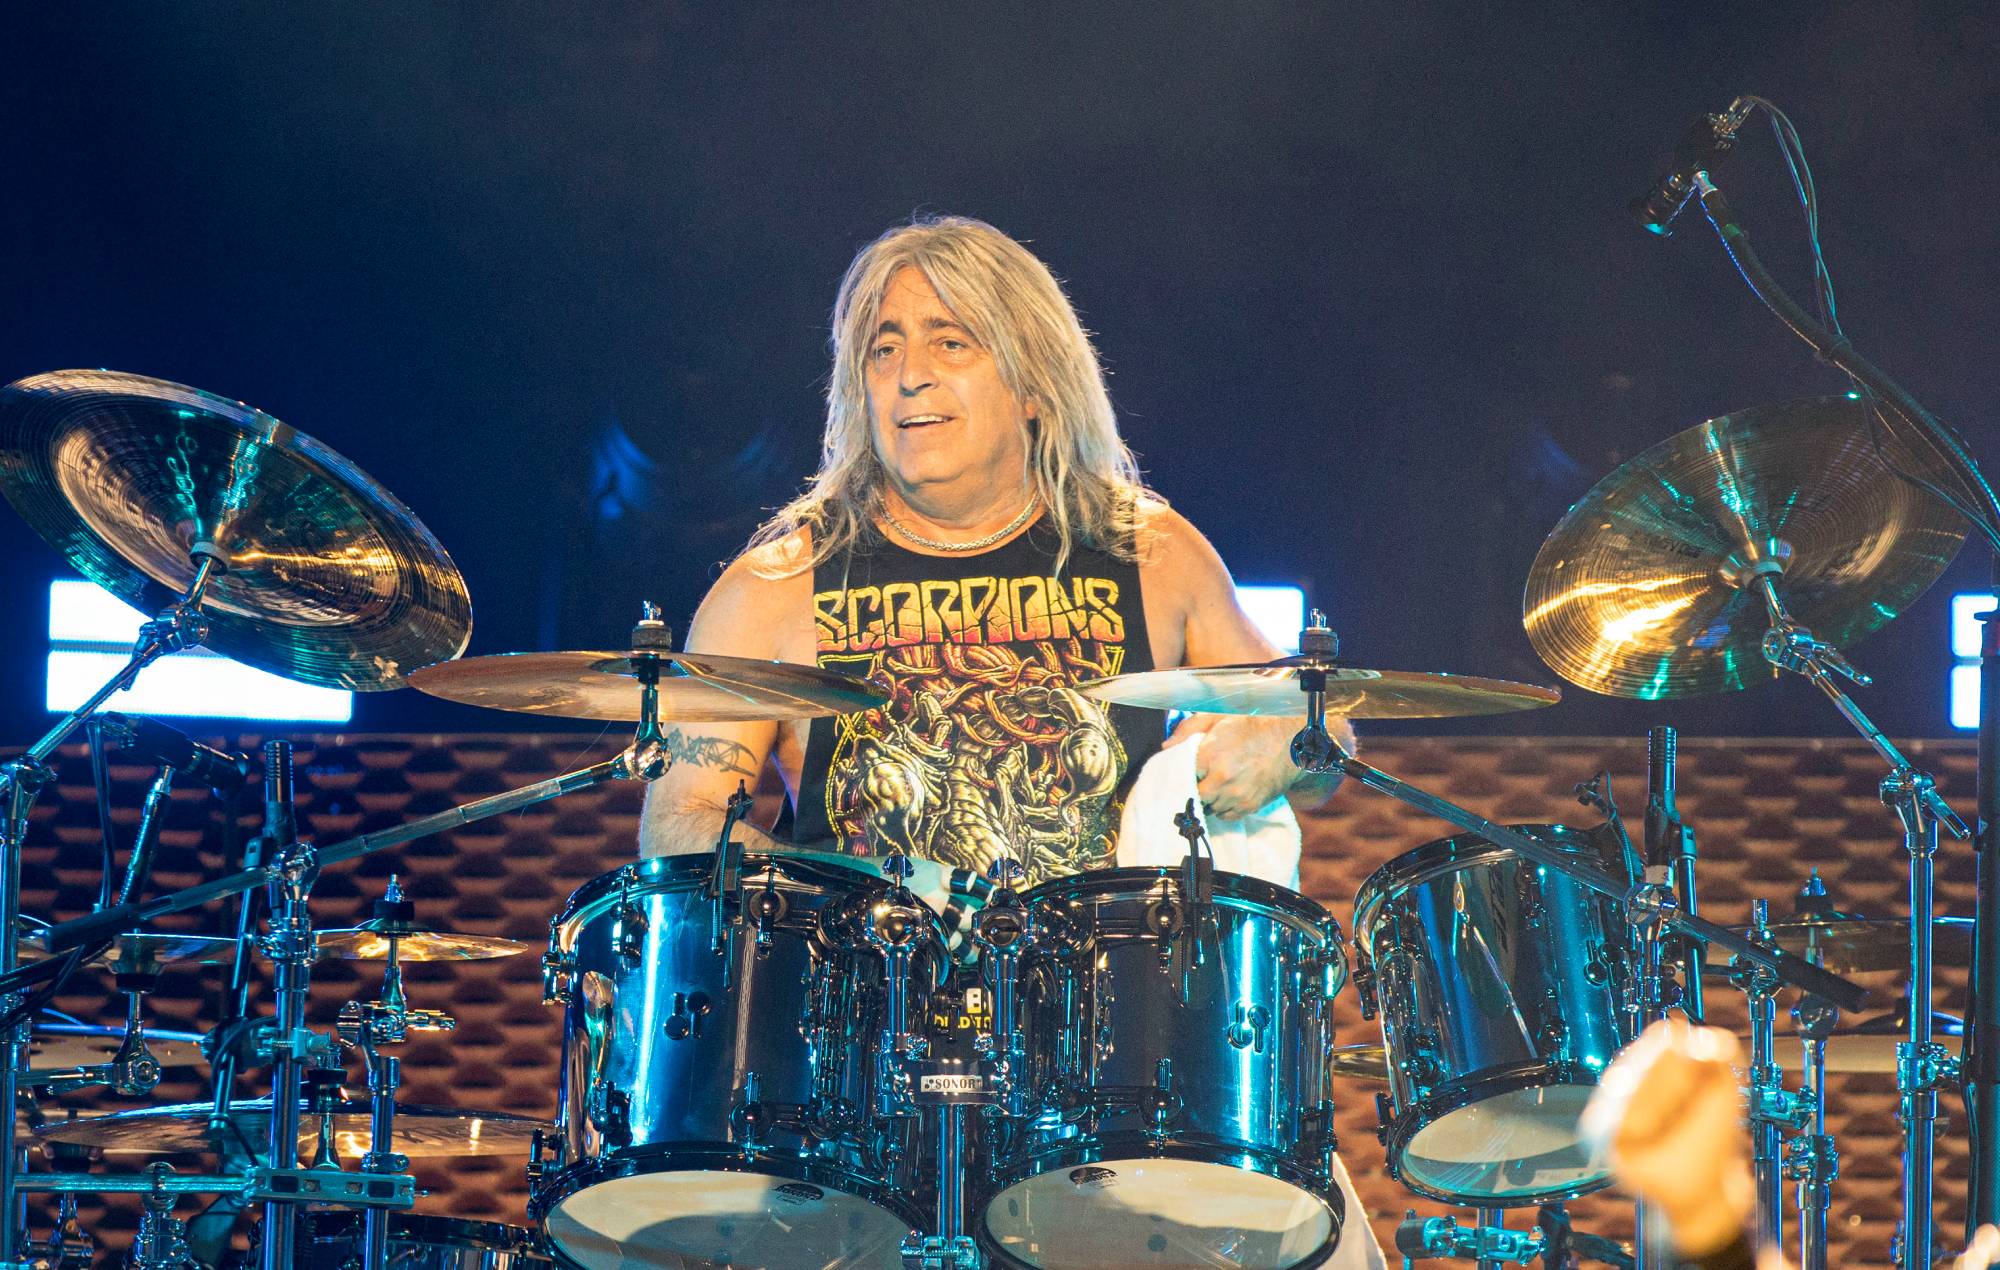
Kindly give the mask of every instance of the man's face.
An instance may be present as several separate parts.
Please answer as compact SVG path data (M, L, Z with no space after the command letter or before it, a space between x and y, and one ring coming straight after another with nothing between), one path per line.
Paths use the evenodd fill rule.
M1013 485L1025 470L1028 419L1033 413L1004 385L992 356L951 315L920 270L907 266L893 275L885 292L866 362L866 379L875 451L900 493L921 495L925 487Z

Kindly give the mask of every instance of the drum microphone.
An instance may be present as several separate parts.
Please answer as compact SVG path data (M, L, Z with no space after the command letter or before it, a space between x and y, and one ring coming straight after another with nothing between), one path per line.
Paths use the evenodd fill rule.
M177 729L151 718L107 712L99 716L101 731L119 746L180 772L220 793L231 794L242 788L253 770L253 764L247 757L222 751L196 741Z
M1677 830L1679 823L1676 800L1677 732L1671 726L1652 727L1648 735L1648 795L1644 819L1645 862L1649 868L1669 868L1674 864L1680 849Z
M1695 191L1695 177L1710 168L1734 146L1737 133L1754 107L1747 98L1737 97L1722 114L1706 114L1694 121L1675 148L1671 166L1649 191L1632 200L1627 206L1645 230L1661 236L1670 236L1672 222L1679 216Z

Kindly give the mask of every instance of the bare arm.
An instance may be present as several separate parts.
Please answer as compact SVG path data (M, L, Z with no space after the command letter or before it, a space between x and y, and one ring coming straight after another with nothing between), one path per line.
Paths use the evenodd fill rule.
M1293 765L1288 748L1301 723L1297 719L1195 714L1183 722L1167 744L1181 743L1198 733L1204 737L1198 760L1198 791L1212 812L1225 820L1246 817L1283 793L1312 805L1330 796L1343 779L1338 773L1308 774ZM1156 576L1171 579L1181 606L1186 666L1198 666L1269 661L1282 655L1241 610L1228 569L1207 539L1179 514L1163 509L1154 515ZM1351 751L1357 743L1349 721L1330 716L1327 727Z
M728 799L740 786L753 788L779 740L777 723L761 722L680 724L668 727L665 747L673 761L667 773L647 789L638 844L642 858L712 850ZM785 659L788 624L808 620L809 607L795 595L799 583L761 577L741 558L720 577L695 615L685 646L688 651L745 657ZM737 830L736 838L757 850L777 845L766 833L747 824Z

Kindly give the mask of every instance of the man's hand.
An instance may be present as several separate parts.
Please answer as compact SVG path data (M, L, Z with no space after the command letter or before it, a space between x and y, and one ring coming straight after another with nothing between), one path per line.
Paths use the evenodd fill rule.
M1682 1252L1695 1257L1722 1248L1741 1235L1754 1210L1754 1185L1749 1166L1749 1139L1743 1122L1742 1095L1733 1065L1740 1053L1735 1037L1726 1032L1670 1019L1654 1023L1605 1070L1582 1118L1583 1133L1595 1143L1625 1188L1660 1207Z
M1252 815L1282 795L1307 776L1290 759L1289 746L1300 725L1299 719L1274 717L1199 715L1186 718L1162 748L1190 742L1197 733L1203 737L1196 759L1197 790L1208 814L1218 820L1239 820ZM1316 783L1326 783L1322 796L1338 783L1338 776L1316 778Z

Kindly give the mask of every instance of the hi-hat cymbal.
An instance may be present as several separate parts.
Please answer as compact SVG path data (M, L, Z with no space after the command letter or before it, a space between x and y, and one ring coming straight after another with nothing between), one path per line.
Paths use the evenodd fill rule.
M476 706L562 717L633 722L640 718L640 692L634 667L637 653L626 651L561 651L493 655L445 662L411 674L410 684L431 695ZM720 722L798 719L872 709L886 702L888 694L859 678L813 666L696 653L660 653L659 716L663 721Z
M1770 939L1783 951L1818 962L1827 970L1840 975L1903 970L1908 968L1910 928L1907 919L1875 919L1842 914L1796 916L1768 924ZM1940 966L1962 966L1970 964L1973 920L1965 916L1937 915L1933 918L1934 961ZM1709 965L1727 964L1733 957L1727 950L1711 944L1706 952ZM1740 926L1733 929L1749 937L1755 928Z
M1908 1038L1908 1002L1906 997L1897 1009L1851 1023L1844 1020L1826 1040L1825 1063L1828 1072L1895 1074L1898 1066L1897 1045ZM1804 1048L1796 1031L1778 1033L1774 1053L1780 1067L1793 1072L1804 1070ZM1942 1040L1957 1040L1963 1037L1963 1020L1941 1011L1933 1011L1933 1037ZM1746 1057L1750 1046L1747 1036L1741 1039Z
M528 950L529 944L511 939L453 933L400 924L387 930L371 922L355 928L316 931L316 946L320 957L341 960L387 960L391 938L395 939L398 959L403 962L419 962L490 959L514 955Z
M361 691L400 687L407 672L457 655L468 642L472 612L463 578L444 549L412 512L345 457L261 411L199 390L139 375L71 369L22 379L0 390L0 490L29 524L81 573L150 616L178 598L195 576L188 549L196 540L211 540L227 560L228 571L212 580L202 607L210 622L206 645L218 652L294 680Z
M31 1032L27 1069L36 1077L47 1077L80 1068L111 1063L121 1048L125 1034L125 1027L56 1021L38 1020ZM144 1034L148 1049L163 1068L194 1066L203 1062L200 1034L166 1029L147 1029Z
M36 1134L45 1139L102 1148L109 1152L167 1153L215 1150L218 1142L210 1124L212 1104L205 1101L87 1116L36 1126ZM549 1127L542 1120L505 1113L475 1112L452 1108L399 1104L395 1114L394 1149L403 1154L425 1157L527 1154L535 1129ZM332 1115L334 1143L341 1156L359 1157L369 1151L370 1107L366 1100L342 1100L328 1113L313 1112L310 1102L301 1102L300 1139L303 1149L318 1138L324 1113ZM268 1138L271 1102L268 1098L232 1102L232 1122L222 1132L262 1150Z
M1361 669L1303 657L1290 657L1267 663L1150 671L1110 677L1078 685L1078 691L1087 696L1121 704L1181 712L1273 716L1303 716L1307 697L1298 684L1300 670L1318 667L1326 673L1326 712L1355 719L1419 719L1495 714L1553 705L1561 699L1558 690L1507 681L1441 673Z
M1565 679L1601 694L1652 700L1739 689L1777 674L1760 652L1769 617L1754 577L1781 568L1773 583L1794 620L1837 649L1849 647L1905 610L1943 571L1963 541L1967 525L1945 502L1895 476L1876 453L1870 408L1846 395L1751 409L1709 420L1657 444L1614 470L1568 511L1543 544L1532 567L1523 600L1526 631L1540 656Z
M1333 1048L1328 1055L1329 1066L1334 1075L1386 1083L1388 1076L1386 1048L1379 1044L1355 1044Z

